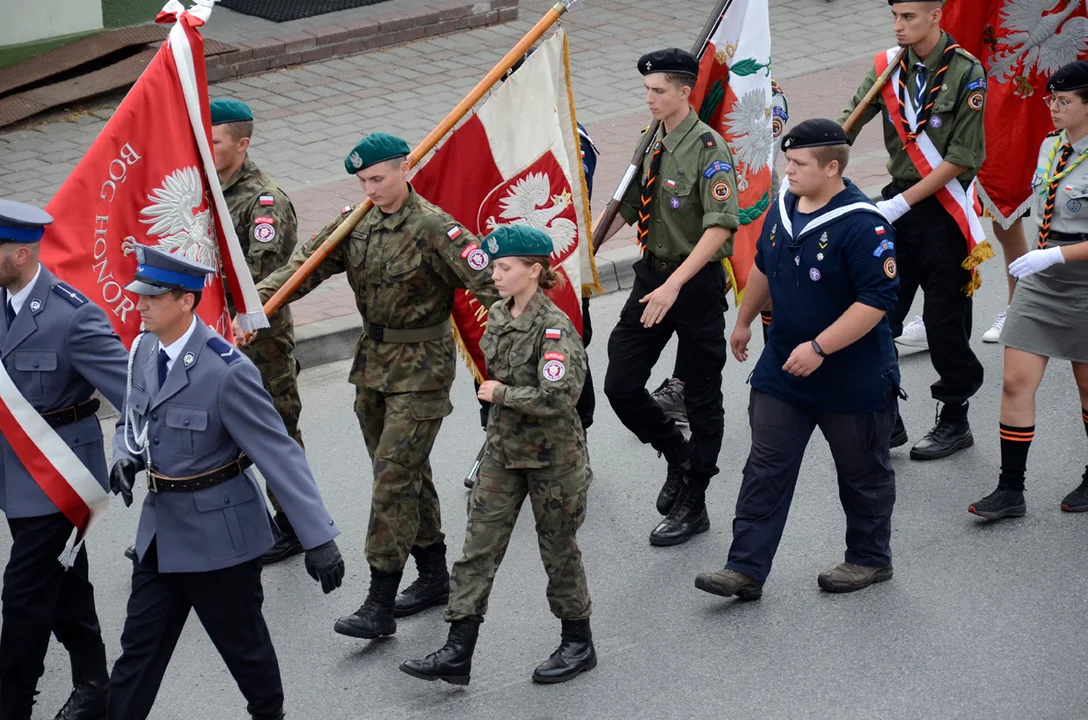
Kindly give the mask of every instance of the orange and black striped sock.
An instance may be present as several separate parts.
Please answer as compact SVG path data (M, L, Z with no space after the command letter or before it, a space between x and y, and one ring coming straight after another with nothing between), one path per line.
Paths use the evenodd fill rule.
M768 338L768 333L772 318L772 311L765 310L760 312L761 319L762 335L765 345Z
M998 487L1004 489L1023 491L1026 471L1026 461L1035 430L1035 426L1023 427L1014 427L1003 424L999 424L1001 459L1001 470Z

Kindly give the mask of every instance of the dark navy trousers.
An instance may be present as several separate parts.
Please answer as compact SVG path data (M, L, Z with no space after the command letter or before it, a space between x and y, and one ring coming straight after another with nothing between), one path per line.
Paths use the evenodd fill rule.
M733 527L733 538L726 567L763 583L769 574L783 531L793 497L801 463L812 432L819 427L830 447L837 473L840 499L847 520L845 561L863 566L875 567L891 565L890 533L892 512L895 498L895 478L890 456L890 438L896 413L892 400L887 409L879 412L851 414L809 411L754 389L750 393L749 413L752 439L751 451L744 468Z

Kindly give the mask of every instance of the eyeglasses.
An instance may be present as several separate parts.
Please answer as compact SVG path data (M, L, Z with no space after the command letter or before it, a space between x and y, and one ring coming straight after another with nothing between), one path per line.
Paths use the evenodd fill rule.
M1050 108L1062 111L1074 104L1083 104L1083 102L1076 102L1066 99L1048 95L1043 98L1044 103Z

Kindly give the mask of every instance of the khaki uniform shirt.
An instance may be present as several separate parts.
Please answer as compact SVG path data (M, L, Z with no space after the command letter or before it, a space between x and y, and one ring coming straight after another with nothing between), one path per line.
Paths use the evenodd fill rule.
M1088 158L1058 182L1050 231L1071 234L1088 233ZM1043 174L1053 174L1061 153L1061 147L1067 140L1064 132L1060 135L1045 138L1040 149L1037 165L1032 181L1032 199L1031 217L1038 228L1042 223L1049 186L1043 182ZM1072 144L1073 152L1065 167L1072 165L1082 153L1088 150L1088 136ZM1029 243L1033 248L1038 235L1037 231L1034 237L1029 237ZM1052 163L1049 158L1057 142L1057 148Z
M966 187L976 175L985 158L984 110L986 87L985 72L980 62L963 49L957 49L946 72L925 132L945 161L968 168L957 178ZM888 172L897 184L910 186L920 181L921 176L900 140L897 127L892 123L881 92L860 117L850 133L851 138L856 138L862 127L880 113L883 119L884 141L889 154ZM904 80L907 88L905 101L911 103L916 72L915 63L924 62L928 81L927 88L931 88L950 37L943 32L941 40L925 59L921 61L912 47L907 54L908 74ZM837 120L842 124L877 80L875 65L870 70L849 104Z
M290 199L269 176L259 170L253 161L247 156L240 168L222 186L223 191L234 227L252 277L256 284L287 262L297 243L297 219ZM292 315L286 303L269 319L270 327L261 331L261 338L277 335L293 329ZM227 289L228 307L232 317L237 311Z
M499 300L486 254L479 250L477 238L446 213L412 191L401 209L387 216L376 207L370 210L353 230L300 286L291 299L298 299L335 274L345 272L360 313L367 323L393 329L420 329L440 324L450 319L456 287L468 289L485 308ZM454 379L457 355L453 336L417 343L375 342L365 332L357 343L355 359L349 379L354 385L381 392L403 392L447 389ZM271 274L257 288L263 302L272 296L349 214L350 208L298 249L288 264Z
M739 228L738 197L732 156L727 144L721 136L699 120L693 109L686 118L663 138L663 150L651 208L651 223L645 249L664 262L680 264L688 257L707 228L718 226L733 230ZM629 185L623 198L620 212L628 224L637 223L641 192L649 171L651 152L643 159L639 181ZM717 261L732 255L733 242L731 237L710 260Z
M568 464L575 466L585 462L584 436L576 405L586 378L588 359L582 343L569 318L539 289L517 319L510 314L511 300L500 301L490 308L488 325L479 345L485 356L489 377L503 384L495 392L488 420L486 438L488 454L507 469L541 468Z

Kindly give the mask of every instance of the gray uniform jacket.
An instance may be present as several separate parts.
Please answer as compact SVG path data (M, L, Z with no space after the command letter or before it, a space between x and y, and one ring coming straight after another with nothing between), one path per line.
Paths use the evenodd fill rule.
M1078 165L1058 183L1051 226L1052 231L1069 234L1088 233L1088 158ZM1044 175L1053 173L1060 157L1062 143L1067 139L1063 132L1060 136L1052 136L1045 138L1041 145L1036 170L1032 178L1033 201L1030 215L1038 229L1043 220L1048 188L1042 181ZM1066 167L1071 166L1081 154L1088 150L1088 136L1071 145L1073 150ZM1052 162L1050 156L1056 145L1057 149ZM1029 238L1031 247L1035 246L1034 238Z
M0 312L0 357L14 384L33 407L42 413L67 408L90 399L97 388L117 408L123 403L128 353L112 329L103 310L57 278L43 266L33 288L10 328ZM58 509L37 484L5 439L0 438L0 509L10 518L38 517L58 513ZM57 428L57 432L103 487L109 489L101 428L97 418L92 416ZM0 289L0 310L6 306L8 299L6 291Z
M197 326L171 368L160 390L158 382L158 341L152 333L142 335L132 366L131 388L114 443L114 460L129 457L145 468L145 453L131 453L124 438L136 449L135 434L146 428L151 465L165 477L180 478L201 474L225 466L244 452L259 468L281 504L305 548L315 548L340 534L324 505L303 452L288 434L252 362L198 319ZM138 526L135 548L141 560L156 537L159 572L204 572L237 565L261 556L274 543L264 498L250 469L216 486L193 492L148 492Z

